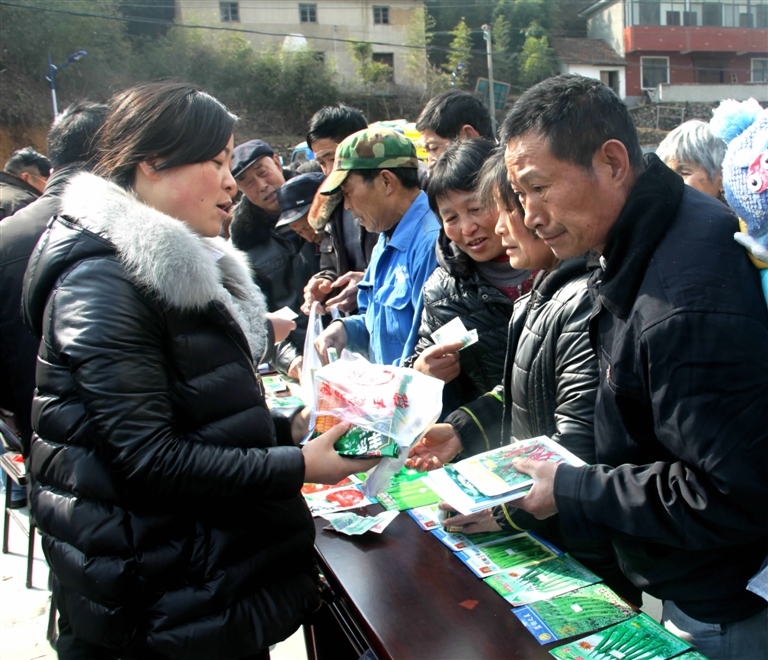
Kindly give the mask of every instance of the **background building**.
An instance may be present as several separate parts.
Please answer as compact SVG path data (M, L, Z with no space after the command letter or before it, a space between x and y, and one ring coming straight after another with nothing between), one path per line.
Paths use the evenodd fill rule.
M316 0L312 2L297 2L290 0L243 0L233 1L199 0L176 0L176 21L182 23L195 22L206 25L228 24L260 32L241 34L258 50L268 45L283 44L287 35L301 35L306 39L307 47L328 62L333 61L341 79L356 80L357 74L345 40L352 39L373 43L373 60L393 67L392 83L400 84L419 84L424 82L407 80L405 56L409 49L403 46L407 38L407 26L414 16L414 9L424 9L423 0L391 0L387 2L366 0ZM288 38L289 46L301 43L300 37Z
M656 0L599 0L580 12L587 20L588 37L605 40L626 62L626 93L629 104L637 100L647 91L662 101L715 101L726 97L737 98L768 96L768 0L674 0L663 2ZM723 85L731 86L726 92Z
M602 39L576 38L552 38L549 45L556 53L560 74L577 74L600 80L613 89L620 98L624 99L626 95L626 75L624 59Z

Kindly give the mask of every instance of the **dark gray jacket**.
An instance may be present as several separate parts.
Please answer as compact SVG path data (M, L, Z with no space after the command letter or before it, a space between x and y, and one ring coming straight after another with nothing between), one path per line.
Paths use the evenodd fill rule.
M555 476L555 497L566 532L577 539L611 538L623 570L636 585L659 599L670 599L685 613L702 622L723 623L742 620L766 608L766 601L746 590L747 580L758 571L768 552L768 316L758 272L732 236L738 229L736 218L717 200L690 187L652 154L608 237L603 254L606 266L596 271L589 285L596 301L589 328L600 363L600 381L595 418L596 465L584 468L561 466Z
M37 199L40 195L39 191L21 179L6 172L0 171L0 220L12 215L16 212Z
M26 456L31 435L30 411L35 384L35 370L39 341L25 326L21 317L21 299L23 279L29 258L37 242L51 219L59 211L59 198L65 185L72 175L83 168L82 164L73 164L57 170L49 178L43 195L0 223L0 339L0 370L4 375L0 387L0 406L14 413L21 434Z

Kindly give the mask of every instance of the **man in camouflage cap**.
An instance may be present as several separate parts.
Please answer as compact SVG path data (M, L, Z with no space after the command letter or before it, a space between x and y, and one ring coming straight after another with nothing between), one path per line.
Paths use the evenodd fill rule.
M426 195L419 189L418 162L413 145L407 138L391 129L376 127L360 131L346 138L337 148L333 170L319 190L323 194L331 194L340 188L343 193L345 208L360 218L366 230L381 233L364 277L358 285L358 314L331 323L315 342L316 347L325 362L328 347L366 353L373 363L398 365L414 352L423 304L422 291L424 283L436 267L435 244L440 227L439 222L429 207Z

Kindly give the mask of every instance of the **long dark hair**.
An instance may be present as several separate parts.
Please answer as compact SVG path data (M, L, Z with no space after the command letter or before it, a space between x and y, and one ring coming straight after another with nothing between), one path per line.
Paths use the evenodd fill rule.
M136 167L143 161L157 159L156 169L160 171L187 164L203 162L214 157L226 147L237 119L216 99L192 84L177 82L143 83L115 95L111 100L109 115L98 136L96 165L93 172L129 189L134 185Z

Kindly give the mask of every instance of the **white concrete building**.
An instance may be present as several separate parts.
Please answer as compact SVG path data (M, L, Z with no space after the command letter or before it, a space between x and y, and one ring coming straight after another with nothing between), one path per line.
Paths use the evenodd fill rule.
M286 38L294 44L303 40L288 35L301 35L306 39L307 47L329 62L334 62L340 77L350 81L358 80L354 64L348 52L346 39L372 42L375 61L393 66L393 83L407 85L421 85L423 80L409 80L406 67L406 54L411 50L404 46L407 39L407 26L413 19L415 10L424 9L423 0L318 0L311 2L301 2L290 0L240 0L223 2L216 0L176 0L176 22L215 26L228 25L255 31L240 33L259 51L265 46L283 44Z
M626 69L624 60L604 39L574 38L552 38L549 45L556 52L560 74L577 74L596 79L611 87L621 99L626 99Z

